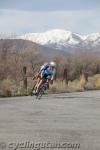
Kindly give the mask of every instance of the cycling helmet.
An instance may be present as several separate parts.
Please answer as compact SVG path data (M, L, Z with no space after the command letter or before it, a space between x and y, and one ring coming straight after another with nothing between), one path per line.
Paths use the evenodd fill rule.
M56 67L56 63L54 62L50 62L50 66L52 67Z

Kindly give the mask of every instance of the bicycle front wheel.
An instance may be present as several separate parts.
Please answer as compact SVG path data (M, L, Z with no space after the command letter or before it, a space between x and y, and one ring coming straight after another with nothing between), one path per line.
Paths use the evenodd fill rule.
M41 99L42 95L43 95L45 90L46 90L46 85L44 84L42 85L41 85L38 91L37 96L36 98L39 99Z

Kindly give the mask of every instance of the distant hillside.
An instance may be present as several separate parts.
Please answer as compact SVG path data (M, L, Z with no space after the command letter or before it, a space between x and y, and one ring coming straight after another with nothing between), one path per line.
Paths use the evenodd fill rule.
M1 39L0 42L0 50L2 50L6 48L10 51L21 51L25 52L24 51L28 52L32 51L37 53L41 55L42 57L46 59L51 58L54 54L56 55L60 54L58 55L63 54L64 56L65 52L61 51L58 51L52 48L47 47L43 46L40 45L33 42L27 40L17 39Z

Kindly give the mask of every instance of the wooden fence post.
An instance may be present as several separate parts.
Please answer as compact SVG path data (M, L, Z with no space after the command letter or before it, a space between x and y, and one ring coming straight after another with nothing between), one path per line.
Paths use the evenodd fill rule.
M63 80L64 79L66 84L68 85L68 72L67 68L64 68L63 76Z
M23 86L24 90L28 89L27 88L27 75L26 77L27 67L25 65L23 68L23 77L24 75Z

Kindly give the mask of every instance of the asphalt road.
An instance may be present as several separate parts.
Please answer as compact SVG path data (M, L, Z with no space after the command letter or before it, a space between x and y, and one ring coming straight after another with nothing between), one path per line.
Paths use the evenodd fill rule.
M0 150L28 150L36 150L40 149L44 150L63 150L67 150L65 149L72 150L76 149L85 150L100 150L100 91L86 91L88 92L71 93L61 94L49 95L44 97L40 100L36 100L35 98L30 96L26 97L0 98Z

